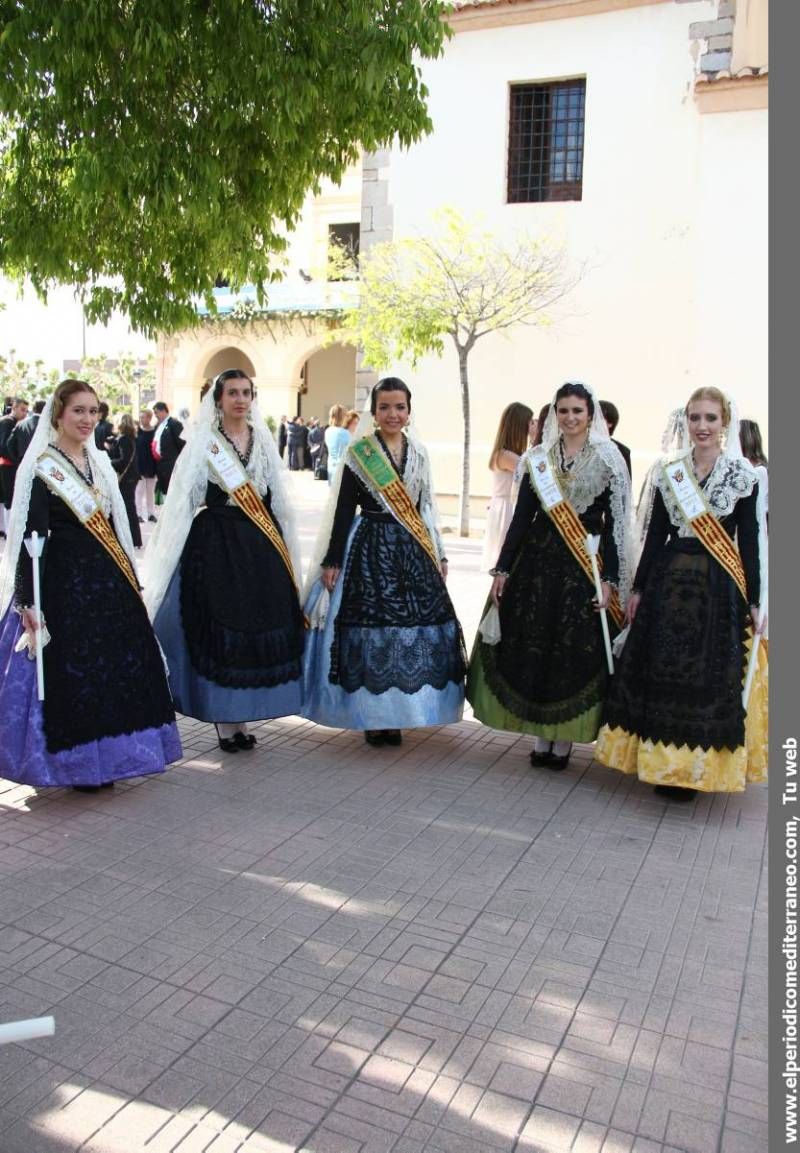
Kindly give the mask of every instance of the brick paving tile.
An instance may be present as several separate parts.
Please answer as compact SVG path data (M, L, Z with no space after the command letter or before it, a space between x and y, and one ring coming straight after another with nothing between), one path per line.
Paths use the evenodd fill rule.
M369 749L358 734L317 727L295 717L256 726L257 748L234 758L220 752L211 726L182 718L185 759L159 778L129 781L94 797L0 784L0 1021L54 1013L56 1037L0 1049L1 1153L540 1153L761 1153L766 1147L765 787L670 808L642 784L593 763L591 747L578 747L563 774L530 769L530 739L487 730L468 714L460 724L406 733L400 748ZM478 570L480 542L452 540L450 587L470 641L485 598L486 579ZM302 543L309 550L323 493L306 478L292 480L307 516Z

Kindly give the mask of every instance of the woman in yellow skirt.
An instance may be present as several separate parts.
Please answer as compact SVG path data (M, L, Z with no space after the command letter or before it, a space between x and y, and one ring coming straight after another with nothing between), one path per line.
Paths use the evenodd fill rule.
M767 617L758 607L766 593L766 535L755 470L741 454L735 410L727 397L717 388L700 388L691 395L683 414L688 444L653 467L649 497L645 496L646 537L627 610L630 628L607 699L595 757L598 761L654 785L656 793L676 801L689 801L699 792L741 792L748 782L764 781L767 773L767 656L763 632ZM746 707L743 692L755 637L759 637Z

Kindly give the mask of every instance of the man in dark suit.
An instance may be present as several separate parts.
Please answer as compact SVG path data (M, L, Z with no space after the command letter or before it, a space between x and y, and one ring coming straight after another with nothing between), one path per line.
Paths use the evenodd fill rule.
M287 419L286 415L281 415L278 431L278 448L279 456L283 458L287 443Z
M290 420L287 425L288 465L290 470L295 471L303 468L303 450L306 434L301 418L295 417Z
M612 402L601 400L600 405L602 413L607 425L610 437L619 450L624 460L631 478L632 478L631 453L629 447L614 439L614 432L619 421L619 413L617 408Z
M45 400L36 400L33 405L31 413L24 419L18 422L12 430L7 442L6 451L8 457L17 469L31 441L37 427L40 415L45 406Z
M108 420L109 408L108 404L104 402L100 402L98 406L98 421L95 427L94 433L95 443L97 448L103 451L107 451L107 443L113 436L113 424Z
M173 470L178 457L186 443L181 438L183 427L182 422L170 417L167 404L160 401L153 404L153 411L158 422L151 446L152 454L156 462L156 473L159 489L166 495Z

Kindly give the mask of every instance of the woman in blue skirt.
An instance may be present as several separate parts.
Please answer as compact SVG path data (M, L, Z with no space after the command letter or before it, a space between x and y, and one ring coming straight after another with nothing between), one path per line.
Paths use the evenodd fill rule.
M170 669L170 686L178 712L216 724L219 746L229 754L254 747L257 738L247 730L247 723L301 712L304 624L297 588L298 564L283 476L285 470L273 439L255 405L252 380L234 368L220 374L202 402L200 412L172 476L170 490L148 550L147 604Z
M435 523L430 466L424 447L406 434L411 404L410 390L400 379L390 377L379 382L372 391L370 409L375 426L373 434L354 438L332 489L327 527L322 532L321 574L311 588L305 607L311 623L306 647L304 715L327 726L362 730L369 745L400 744L403 729L451 723L461 718L464 698L465 654L460 626L446 588L447 563Z

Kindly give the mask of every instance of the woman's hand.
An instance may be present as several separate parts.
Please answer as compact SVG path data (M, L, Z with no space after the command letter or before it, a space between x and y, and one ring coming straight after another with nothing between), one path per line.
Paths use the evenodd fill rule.
M626 618L628 623L632 624L635 618L641 599L641 593L633 592L628 599L626 610Z
M499 609L500 601L503 595L505 584L508 578L503 574L499 574L494 577L490 592L491 599Z
M22 623L25 630L33 636L40 627L39 617L35 608L26 608L22 610Z
M448 576L448 566L449 562L443 559L440 563L440 567L443 580L446 583Z
M612 586L607 582L603 581L601 584L601 596L599 601L595 597L594 604L595 611L599 611L607 608L610 603L612 592Z
M323 567L321 574L321 579L324 586L328 592L332 592L339 576L341 569L336 566Z
M750 614L754 630L757 635L763 635L767 624L767 618L766 613L762 619L758 606L752 605L750 607Z

